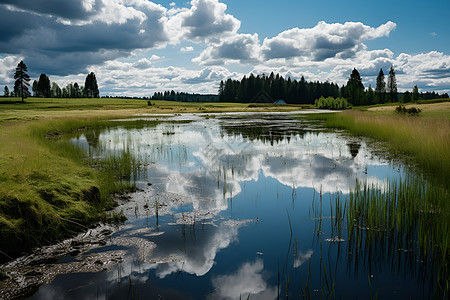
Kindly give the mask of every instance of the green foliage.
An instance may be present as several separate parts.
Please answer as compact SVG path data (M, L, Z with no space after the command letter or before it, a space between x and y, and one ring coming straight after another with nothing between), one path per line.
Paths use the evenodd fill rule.
M316 99L315 104L317 108L321 109L342 110L351 108L351 106L345 98L336 98L330 97L324 98L323 96L318 99Z
M405 91L407 92L404 92L400 100L400 102L404 103L408 103L412 101L412 97L410 92L409 91Z

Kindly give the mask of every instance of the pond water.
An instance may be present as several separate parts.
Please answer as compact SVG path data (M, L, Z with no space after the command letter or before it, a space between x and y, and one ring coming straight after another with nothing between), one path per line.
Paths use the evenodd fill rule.
M115 263L94 272L84 271L58 275L52 282L40 288L30 299L264 299L313 297L360 298L427 298L434 293L435 275L419 257L413 245L391 249L387 240L374 247L367 242L357 243L349 240L347 222L338 222L336 215L351 190L364 183L382 188L389 181L401 177L404 169L382 157L382 150L363 139L348 136L342 132L324 130L320 124L296 115L264 115L199 117L169 117L157 124L151 123L134 128L128 125L82 133L71 141L84 149L93 157L104 157L112 154L128 153L144 164L130 176L139 189L128 202L119 207L129 220L108 238L107 242L87 252L63 258L57 263L64 264L86 259L100 253L121 258ZM361 230L362 241L367 233ZM145 122L154 118L142 117ZM92 263L102 264L101 259Z

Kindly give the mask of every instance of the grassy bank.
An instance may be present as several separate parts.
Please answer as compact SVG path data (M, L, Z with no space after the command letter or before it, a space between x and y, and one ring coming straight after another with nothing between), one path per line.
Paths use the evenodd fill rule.
M123 182L115 171L124 169L124 165L133 165L133 160L121 161L105 160L97 163L102 165L102 172L90 167L92 163L81 150L67 142L61 141L60 136L79 128L101 126L101 121L94 119L50 120L26 122L6 122L1 125L0 166L0 252L2 260L16 256L37 246L50 243L76 233L101 220L118 218L117 214L108 216L104 211L113 207L115 202L110 196L114 193L125 191L133 187L132 182Z
M440 118L418 117L408 116L391 113L380 114L379 112L374 113L357 111L347 111L342 113L336 114L323 115L320 117L326 121L326 126L346 129L352 133L370 137L380 141L387 142L391 154L400 154L412 157L411 161L416 164L426 173L435 175L448 183L450 176L450 120Z

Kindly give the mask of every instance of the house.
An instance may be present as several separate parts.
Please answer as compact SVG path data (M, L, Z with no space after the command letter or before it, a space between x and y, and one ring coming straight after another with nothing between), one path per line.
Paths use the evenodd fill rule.
M277 100L273 103L276 104L288 104L282 99L278 99L280 100Z

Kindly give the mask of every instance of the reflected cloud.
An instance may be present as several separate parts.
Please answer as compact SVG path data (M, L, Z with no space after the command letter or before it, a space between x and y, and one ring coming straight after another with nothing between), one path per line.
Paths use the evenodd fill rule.
M307 253L301 253L303 252L298 253L295 258L294 261L293 267L296 268L300 267L300 266L311 258L314 251L311 249L306 252Z
M269 286L264 277L264 265L262 260L258 259L254 262L247 262L240 266L236 272L229 275L223 275L212 278L212 282L215 290L213 294L209 295L208 299L234 299L247 298L250 294L250 299L276 299L277 295L277 288L274 286Z

